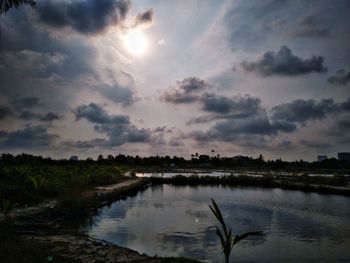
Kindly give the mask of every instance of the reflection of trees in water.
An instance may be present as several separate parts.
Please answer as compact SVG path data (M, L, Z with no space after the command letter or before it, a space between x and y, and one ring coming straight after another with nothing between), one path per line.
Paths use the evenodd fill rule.
M222 212L229 225L234 226L235 232L240 233L247 232L252 230L257 229L265 231L271 227L273 216L273 210L269 209L263 207L245 204L233 203L227 204L229 203L222 203L221 208ZM261 236L253 239L256 240L260 240Z

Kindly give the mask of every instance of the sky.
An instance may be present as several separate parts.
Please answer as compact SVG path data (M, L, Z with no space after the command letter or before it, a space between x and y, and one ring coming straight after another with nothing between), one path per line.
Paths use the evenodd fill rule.
M17 154L22 152L58 158L67 158L72 155L95 158L100 154L126 154L143 156L156 155L182 156L188 158L195 153L212 155L211 149L221 156L247 155L255 157L261 154L267 159L300 160L315 160L319 154L335 158L338 152L350 151L350 0L189 0L38 0L35 9L25 6L0 16L0 152Z

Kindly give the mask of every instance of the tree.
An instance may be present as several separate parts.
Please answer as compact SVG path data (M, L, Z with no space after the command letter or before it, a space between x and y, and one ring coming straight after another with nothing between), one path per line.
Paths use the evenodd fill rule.
M104 158L102 154L100 154L97 159L99 161L97 162L101 162L105 159Z
M0 14L5 14L10 9L14 7L17 8L21 6L22 5L28 5L32 7L35 7L36 3L36 1L32 0L0 0Z
M209 205L209 207L212 212L221 225L222 230L220 230L217 226L216 228L216 232L220 239L221 244L223 253L225 258L225 263L229 263L229 259L233 246L237 244L240 241L251 235L263 235L263 233L259 231L257 232L248 232L241 235L237 235L233 236L232 231L232 227L228 230L220 209L216 203L213 199L211 199L212 203L212 206Z

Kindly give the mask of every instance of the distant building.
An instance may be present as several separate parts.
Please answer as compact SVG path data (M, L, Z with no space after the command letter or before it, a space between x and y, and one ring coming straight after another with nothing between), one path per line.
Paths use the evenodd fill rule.
M350 152L341 152L339 153L338 154L338 160L342 161L346 161L350 162Z
M70 157L69 160L72 161L78 161L79 160L78 156L74 155Z
M317 161L319 162L323 162L321 161L327 160L327 156L325 155L319 155L318 157L317 155Z

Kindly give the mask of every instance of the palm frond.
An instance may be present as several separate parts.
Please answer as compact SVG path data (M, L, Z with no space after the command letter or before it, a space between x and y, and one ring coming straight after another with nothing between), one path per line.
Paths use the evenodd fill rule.
M0 14L4 14L10 10L12 7L17 8L21 6L22 5L28 5L32 7L35 7L36 3L36 1L32 0L0 0Z
M239 235L233 236L232 232L232 228L230 228L228 232L227 229L223 216L219 207L213 199L211 199L212 203L209 207L211 211L222 226L223 232L216 226L215 225L217 235L219 236L221 244L222 252L224 254L225 258L225 262L228 263L229 259L233 246L239 242L240 241L251 235L264 235L263 233L259 231L253 232L248 232L241 235Z
M212 212L220 223L224 231L225 236L227 236L227 228L223 217L220 209L216 203L213 199L211 199L213 207L209 205L209 209L210 208Z

